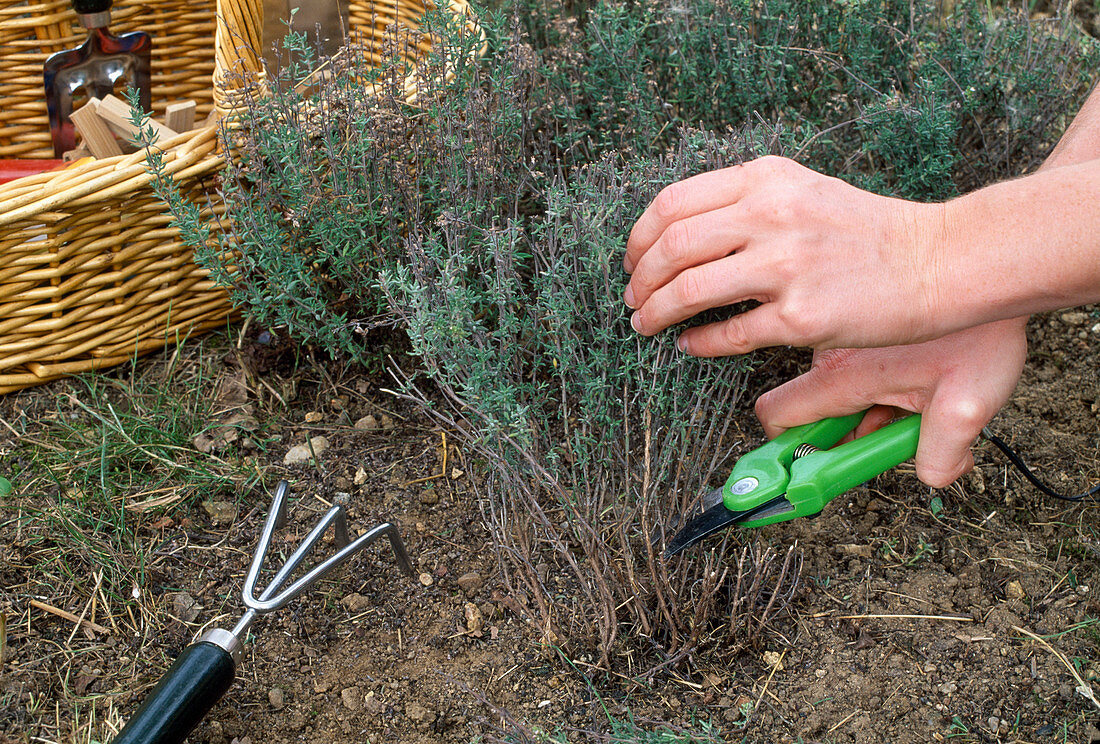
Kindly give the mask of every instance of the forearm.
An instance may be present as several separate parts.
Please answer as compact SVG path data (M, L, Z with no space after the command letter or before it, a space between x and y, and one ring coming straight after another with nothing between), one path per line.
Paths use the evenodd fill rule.
M938 247L932 250L932 270L938 272L939 306L954 309L953 328L1100 301L1100 159L1090 159L1082 163L1046 168L1032 176L989 186L943 205L943 233ZM1079 153L1093 136L1073 138L1061 157Z
M1100 157L1100 85L1092 92L1060 140L1039 170L1043 170L1081 163Z

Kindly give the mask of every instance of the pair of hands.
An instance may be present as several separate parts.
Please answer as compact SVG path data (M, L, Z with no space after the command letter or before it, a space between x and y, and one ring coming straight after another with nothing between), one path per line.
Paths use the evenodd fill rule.
M683 352L703 357L739 354L770 345L801 345L816 349L810 371L759 398L755 410L770 437L798 424L870 409L855 436L885 425L898 409L923 413L916 463L918 478L933 487L945 487L973 467L970 448L982 429L1013 392L1026 358L1025 317L971 325L963 313L952 313L951 274L956 268L945 205L915 203L873 195L782 158L771 157L690 178L665 188L637 222L629 238L623 267L632 275L623 300L635 310L630 321L637 332L650 336L703 310L753 299L761 304L725 321L686 330L676 342Z

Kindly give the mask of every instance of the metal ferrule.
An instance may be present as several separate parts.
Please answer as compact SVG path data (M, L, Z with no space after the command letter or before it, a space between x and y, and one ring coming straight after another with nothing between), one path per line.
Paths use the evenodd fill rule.
M212 644L221 648L230 654L234 664L238 664L243 653L244 646L241 640L232 632L221 628L215 628L205 633L198 641Z
M111 15L109 10L94 13L80 14L79 17L84 28L89 29L104 28L110 25L111 19Z

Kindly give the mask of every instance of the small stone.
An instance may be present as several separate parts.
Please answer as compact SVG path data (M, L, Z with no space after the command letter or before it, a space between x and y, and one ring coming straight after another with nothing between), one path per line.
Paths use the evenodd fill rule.
M203 508L207 513L215 524L229 524L233 522L237 515L237 510L236 506L233 502L225 501L204 501L202 504Z
M279 687L273 687L267 692L270 705L277 710L282 709L286 704L284 692Z
M429 725L435 721L436 717L435 712L414 701L409 701L405 707L405 714L411 720L422 725Z
M350 612L355 613L361 612L370 608L373 604L370 599L358 593L354 593L343 597L340 601L341 605Z
M460 589L469 597L477 593L483 585L483 580L479 573L472 571L461 575L456 581Z
M434 487L427 487L419 493L419 500L422 504L429 505L437 504L440 501L438 493Z
M366 483L367 479L367 473L364 468L360 466L356 471L353 482L355 486L361 486Z
M1060 318L1062 322L1068 325L1081 325L1085 323L1088 317L1087 313L1081 312L1069 312L1061 314Z
M762 657L764 662L769 668L773 668L777 671L783 671L782 660L782 656L779 652L771 651L764 652Z
M418 578L420 582L423 586L427 587L431 586L435 582L431 574L427 572L420 573Z
M346 708L353 711L359 710L362 706L364 699L361 691L359 687L350 687L341 690L341 699Z
M375 431L382 428L380 423L374 415L368 414L355 422L354 427L355 429L365 431Z
M308 444L295 445L289 449L284 458L284 464L288 465L297 464L301 464L309 461L314 455L318 456L328 448L329 444L328 440L322 436L314 436Z
M392 417L384 413L381 417L380 422L382 429L386 430L390 430L394 429L396 425Z
M475 603L467 602L464 608L467 632L476 637L481 637L483 634L482 630L484 622L481 611Z
M310 411L305 414L305 423L310 424L317 423L323 420L323 414L319 412L315 411Z
M1091 331L1094 333L1100 334L1100 323L1097 323L1091 327Z
M822 679L828 674L827 670L823 669L819 669L815 671L815 675L818 679Z
M313 687L316 694L322 694L328 691L331 687L331 683L326 680L321 680L319 679L314 681Z
M940 685L938 689L941 694L945 695L950 695L954 693L957 689L957 684L953 682L947 682Z
M1005 590L1006 596L1010 599L1020 600L1026 596L1023 588L1020 582L1017 580L1008 583Z

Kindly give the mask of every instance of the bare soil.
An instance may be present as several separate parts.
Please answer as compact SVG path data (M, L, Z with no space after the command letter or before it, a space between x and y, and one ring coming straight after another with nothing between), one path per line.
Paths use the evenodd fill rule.
M286 371L251 356L230 350L198 395L223 396L227 380L245 382L220 416L250 405L269 440L266 450L236 449L269 489L285 477L296 497L291 524L276 541L284 555L334 499L347 499L354 532L391 518L400 522L418 577L405 578L382 542L283 611L258 623L234 687L190 739L195 742L371 741L462 742L499 735L502 715L573 738L608 728L606 714L690 726L699 719L714 722L729 741L820 742L1098 742L1096 709L1079 691L1067 663L1088 683L1098 672L1100 553L1096 506L1059 503L1036 493L989 444L978 448L978 469L951 488L932 493L904 466L832 503L819 518L765 528L770 541L801 546L805 556L800 594L789 618L773 627L765 648L729 660L697 656L646 685L595 670L587 657L570 658L538 644L521 596L504 595L471 480L477 472L452 437L434 428L415 410L383 391L383 375ZM193 499L133 526L146 561L143 582L129 599L105 597L92 580L60 585L37 570L51 544L24 527L20 515L53 493L43 480L0 504L0 609L7 621L0 681L0 741L106 741L178 653L204 628L232 625L242 610L238 592L270 498L264 488L242 490L227 517ZM1058 487L1076 493L1099 479L1100 312L1088 309L1033 319L1029 365L1017 393L992 426ZM27 462L36 437L15 438L11 431L40 425L42 437L76 383L62 382L0 399L0 444L8 462ZM319 434L331 443L315 465L286 466L282 459L289 448ZM757 378L761 389L796 372L801 360L783 352ZM84 618L80 624L40 608L44 604ZM378 428L362 431L353 424L370 413ZM138 364L165 365L168 354ZM268 390L281 391L285 408Z

